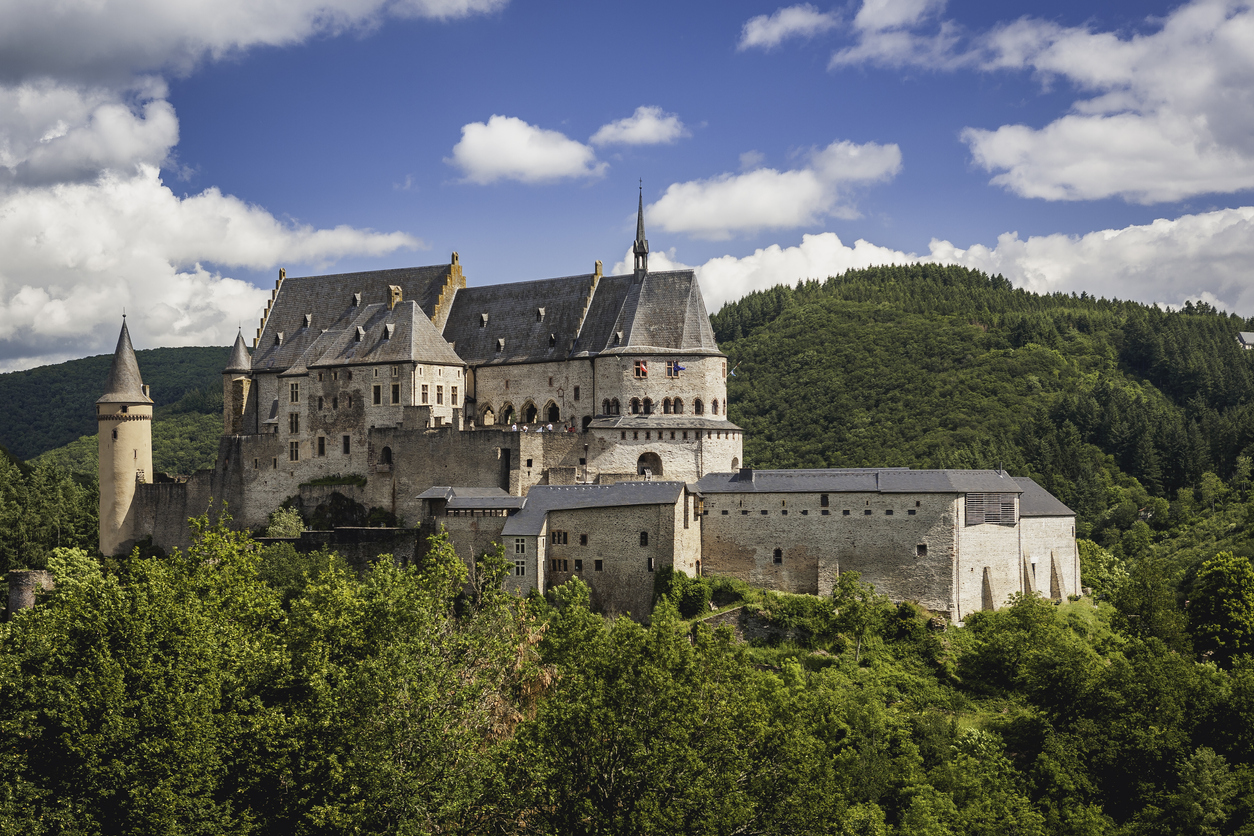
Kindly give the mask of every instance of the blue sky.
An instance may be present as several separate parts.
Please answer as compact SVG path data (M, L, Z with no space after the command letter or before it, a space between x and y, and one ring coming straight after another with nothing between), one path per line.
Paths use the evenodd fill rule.
M14 368L109 350L125 305L138 346L228 343L239 323L250 336L280 265L292 275L445 262L456 249L472 284L589 272L598 258L610 269L624 260L634 228L637 183L642 179L653 265L695 267L712 309L755 288L891 261L934 260L998 272L1032 290L1094 293L1173 305L1194 298L1254 316L1254 11L1249 2L1016 4L883 0L831 4L522 2L507 0L291 0L276 8L244 0L62 2L52 12L36 0L0 0L0 250L0 367Z

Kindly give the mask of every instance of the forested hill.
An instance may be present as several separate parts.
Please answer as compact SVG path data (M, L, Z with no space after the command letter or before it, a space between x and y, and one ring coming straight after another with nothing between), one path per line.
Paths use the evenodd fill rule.
M1175 500L1180 489L1199 486L1209 471L1225 481L1246 479L1254 444L1254 354L1239 347L1237 331L1254 329L1254 323L1200 303L1173 313L1138 303L1062 294L1040 295L1013 288L1007 280L956 267L909 265L850 271L841 276L757 292L726 306L712 318L717 339L737 372L729 380L730 418L745 428L745 462L757 467L907 466L920 467L996 467L1034 476L1081 514L1083 530L1099 535L1103 526L1128 527L1147 508L1147 496Z
M102 393L112 358L111 354L85 358L54 365L0 375L0 401L7 406L0 414L0 443L19 459L26 460L97 432L93 403ZM221 373L229 358L229 347L152 348L136 352L144 382L148 384L160 414L221 412Z

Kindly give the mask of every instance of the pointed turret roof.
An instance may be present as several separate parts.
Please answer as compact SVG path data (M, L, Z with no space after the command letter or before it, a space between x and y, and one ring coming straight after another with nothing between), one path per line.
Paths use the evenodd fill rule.
M151 404L152 400L144 394L142 380L126 322L124 319L103 395L95 403Z
M633 245L634 263L634 271L637 281L641 280L648 271L647 265L648 247L648 242L645 236L643 217L643 199L641 186L639 197L638 210L637 234Z
M251 361L241 329L237 335L237 338L233 347L231 356L224 373L241 372L245 373L251 371Z

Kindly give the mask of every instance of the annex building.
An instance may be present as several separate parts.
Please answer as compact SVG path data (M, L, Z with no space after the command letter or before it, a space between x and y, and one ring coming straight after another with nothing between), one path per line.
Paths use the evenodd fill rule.
M545 589L578 574L606 612L648 613L654 572L663 566L695 574L727 574L783 591L829 594L840 571L857 571L893 600L915 600L958 621L971 611L999 606L1015 591L1059 597L1080 591L1073 513L1032 481L996 471L916 471L901 469L758 471L743 468L742 430L727 419L727 359L716 344L698 282L692 271L650 272L641 210L630 275L604 276L599 261L588 275L468 288L457 256L438 266L307 277L279 277L250 349L240 333L224 375L224 429L214 469L183 477L153 477L151 461L152 406L124 323L105 392L98 402L101 494L101 551L113 555L146 536L165 549L188 543L188 519L223 501L238 525L255 529L288 498L310 509L336 493L364 507L385 509L412 528L446 527L464 559L501 542L514 562L511 589Z

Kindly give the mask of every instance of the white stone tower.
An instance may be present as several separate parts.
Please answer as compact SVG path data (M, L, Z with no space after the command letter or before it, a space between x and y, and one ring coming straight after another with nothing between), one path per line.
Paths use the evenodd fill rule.
M99 468L99 548L104 555L112 555L130 549L135 539L133 501L137 484L152 482L152 455L151 428L153 405L147 386L143 385L128 330L124 319L104 393L97 401Z

